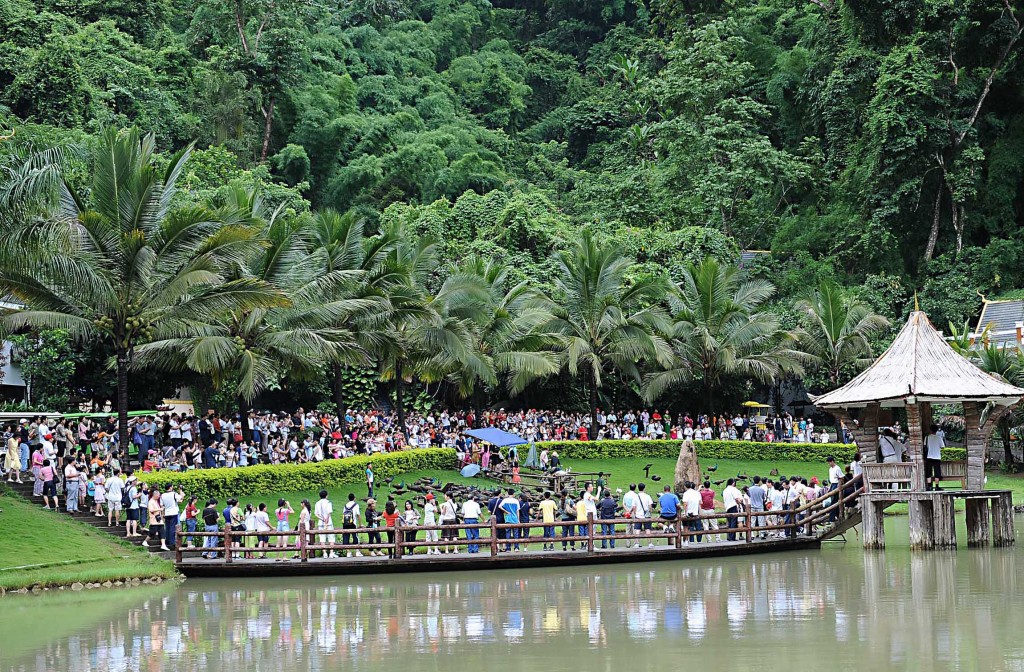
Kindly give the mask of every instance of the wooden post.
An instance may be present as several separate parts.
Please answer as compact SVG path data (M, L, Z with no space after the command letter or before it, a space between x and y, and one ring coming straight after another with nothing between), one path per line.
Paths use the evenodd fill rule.
M910 489L917 491L924 491L923 456L923 439L922 410L918 403L908 403L906 407L908 431L907 449L908 460L917 466L913 471L913 481Z
M300 562L308 562L308 550L307 545L308 543L307 536L309 532L308 529L300 529L296 540L299 547Z
M492 514L489 521L490 523L490 557L493 558L497 557L498 553L498 542L496 522L496 516Z
M181 535L176 535L175 554L175 559L177 564L181 564L182 560L182 539Z
M987 446L992 433L996 425L991 416L983 427L981 420L982 406L976 401L963 402L965 429L966 469L966 490L984 490L984 465ZM994 409L992 415L998 414L1000 409Z
M401 516L395 520L395 559L403 559L403 533L401 530Z
M595 550L594 539L594 525L595 525L593 513L588 512L587 517L587 551L588 555L593 555Z
M682 532L683 524L683 520L682 516L680 516L677 510L677 514L675 526L675 549L682 549L682 543L683 537Z
M993 525L992 530L992 542L995 547L1012 546L1015 542L1015 536L1013 516L1012 496L1010 491L1000 492L996 498L992 500L991 507Z
M984 498L969 498L965 500L967 532L967 547L979 547L988 546L990 539L989 514L989 500Z
M229 564L232 562L232 530L230 525L226 525L224 529L223 541L224 545L225 562Z
M745 537L748 544L752 542L752 529L753 521L751 515L751 506L749 501L745 504L746 518L746 524Z
M954 498L950 496L939 495L933 497L933 526L935 538L935 548L955 550L957 545L954 512Z
M884 521L882 513L882 503L867 499L862 500L863 520L863 532L862 536L864 549L884 549L885 545L884 526Z
M935 547L935 523L933 502L928 499L918 498L911 498L908 503L908 510L909 539L911 548L915 550L929 550Z

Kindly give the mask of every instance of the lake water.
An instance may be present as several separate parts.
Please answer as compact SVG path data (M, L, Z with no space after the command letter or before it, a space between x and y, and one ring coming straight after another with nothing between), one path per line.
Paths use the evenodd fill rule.
M912 553L906 547L906 519L888 520L886 552L865 553L851 533L848 545L827 543L823 550L733 558L583 568L347 578L338 577L274 580L190 580L179 586L144 586L137 590L66 592L0 598L0 670L118 672L122 670L235 672L321 670L445 670L642 672L691 668L707 671L846 669L873 670L1024 670L1024 611L1017 602L1024 583L1024 548Z

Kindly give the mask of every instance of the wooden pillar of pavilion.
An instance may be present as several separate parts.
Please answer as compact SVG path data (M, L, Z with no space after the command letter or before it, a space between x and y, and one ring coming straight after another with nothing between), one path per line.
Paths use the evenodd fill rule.
M862 456L863 462L874 463L878 461L877 457L879 446L878 423L880 408L878 402L866 406L861 411L857 422L854 422L847 408L830 409L830 411L844 422L848 430L853 436L858 449Z
M906 409L908 427L907 458L909 462L914 463L917 467L914 471L914 481L912 485L912 490L919 491L924 491L924 422L931 423L931 409L930 404L917 402L911 403L907 400Z

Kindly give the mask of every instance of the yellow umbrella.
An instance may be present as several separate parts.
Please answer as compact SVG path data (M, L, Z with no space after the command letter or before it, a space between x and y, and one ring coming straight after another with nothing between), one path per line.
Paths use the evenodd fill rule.
M746 401L741 404L742 406L746 407L769 408L771 407L769 405L760 403L755 401Z

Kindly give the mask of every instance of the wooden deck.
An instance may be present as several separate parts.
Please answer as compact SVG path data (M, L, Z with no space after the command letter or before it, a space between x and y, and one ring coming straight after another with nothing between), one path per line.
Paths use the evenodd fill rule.
M820 548L821 540L817 537L800 536L788 539L774 539L728 542L705 542L685 544L679 549L664 544L650 548L644 545L639 548L596 549L592 555L585 550L569 551L551 551L531 550L519 552L502 552L492 558L485 550L472 555L463 550L457 554L426 555L420 554L392 560L376 557L311 558L305 562L297 560L278 561L271 559L236 559L230 565L221 560L208 560L198 557L184 558L176 567L188 577L270 577L324 575L350 575L525 568L560 567L677 560L712 557L723 557ZM533 543L539 543L540 537L533 537Z

